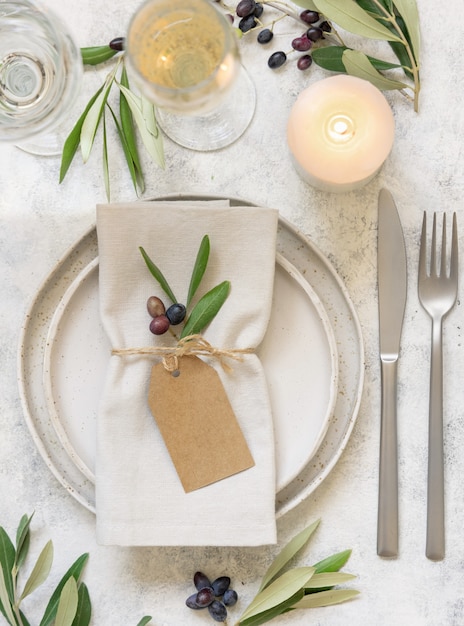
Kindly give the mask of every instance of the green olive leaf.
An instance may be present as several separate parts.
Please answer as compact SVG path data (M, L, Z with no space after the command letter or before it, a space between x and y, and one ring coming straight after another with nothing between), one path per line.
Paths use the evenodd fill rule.
M114 57L118 53L107 45L103 46L88 47L80 48L82 59L84 65L97 65L106 61Z
M356 576L351 574L338 572L326 572L324 573L315 573L311 578L305 585L304 588L309 590L327 587L331 587L345 583L356 578Z
M71 626L87 626L90 624L91 614L91 605L89 593L87 586L82 582L78 587L78 604L76 613L73 621Z
M39 626L51 626L55 618L60 597L62 590L68 579L72 576L77 582L81 575L83 569L89 557L88 553L85 553L78 557L63 576L54 591L49 601Z
M347 49L342 53L342 60L347 72L351 75L368 81L381 90L392 90L409 88L407 84L387 78L375 69L370 61L365 54L359 51Z
M165 164L162 137L160 130L156 122L155 113L155 107L143 97L138 97L126 87L119 82L118 85L126 99L132 113L134 121L138 128L142 140L150 156L157 162L160 167L164 168Z
M16 552L14 570L17 572L21 566L23 564L28 552L30 543L30 525L33 515L29 516L23 515L18 526L16 534Z
M51 540L49 540L41 551L30 575L26 582L22 593L20 597L20 601L29 595L42 584L48 577L53 561L53 545Z
M111 113L118 133L126 160L127 165L129 170L134 188L138 195L140 185L140 191L143 191L144 187L142 172L138 170L134 161L127 141L126 136L123 132L121 125L108 101L107 106Z
M311 567L301 567L289 570L283 574L255 596L242 615L240 621L268 610L285 601L303 588L314 574L315 570Z
M85 164L89 157L94 141L97 129L100 122L109 93L115 77L117 65L112 72L107 77L101 91L91 106L86 115L82 125L80 136L80 142L82 157Z
M106 117L103 111L103 133L102 156L104 181L104 183L108 202L110 202L110 179L109 174L108 151L107 140L106 121Z
M343 63L342 58L343 52L348 49L346 46L339 46L332 45L324 47L317 48L312 51L312 57L315 63L321 67L328 70L340 73L345 73L346 69ZM369 60L374 67L379 70L384 70L400 68L401 66L398 64L391 63L366 55Z
M83 124L90 109L103 90L104 86L103 84L92 97L89 101L84 111L76 123L64 144L61 162L59 184L63 181L75 155L79 146L82 128Z
M295 0L294 3L295 4L305 9L317 11L318 10L313 0Z
M0 607L1 611L11 626L16 626L17 622L13 614L6 582L8 576L5 577L3 566L4 565L0 564Z
M394 0L394 3L397 9L404 21L410 38L411 44L416 61L418 61L420 53L420 25L418 9L416 0Z
M144 248L140 246L139 249L146 264L150 272L157 281L163 290L173 303L177 303L178 301L162 272L157 266L151 259L144 249Z
M330 572L335 572L341 569L346 563L351 555L351 550L346 550L330 556L320 561L313 565L317 573Z
M216 315L224 303L230 291L230 281L224 281L213 288L204 295L198 302L192 310L182 331L180 337L182 338L200 333L212 320Z
M300 589L286 600L269 609L247 618L238 620L239 626L259 626L290 610L293 605L304 597L304 590Z
M304 529L294 537L286 544L273 561L264 575L258 591L262 591L294 556L305 546L319 525L321 520L319 519Z
M130 160L133 165L135 179L134 184L135 190L138 186L143 193L144 189L144 182L134 129L134 124L131 110L126 98L122 91L120 91L119 108L121 134L124 138L124 142L121 137L122 144L127 146L126 161ZM129 82L125 65L123 64L120 80L121 85L130 90Z
M71 576L66 582L61 592L55 620L54 626L72 626L77 611L78 601L78 593L76 580Z
M357 590L351 589L335 589L333 590L323 591L306 595L291 608L296 609L307 609L328 606L344 602L353 598L361 593Z
M15 548L6 531L0 526L0 562L3 572L4 582L7 592L9 600L13 603L14 599L13 570L15 563L16 553Z
M152 619L152 617L150 616L145 616L138 622L137 626L146 626Z
M330 20L334 22L344 29L352 33L368 38L390 41L401 41L401 39L380 23L365 11L353 0L314 0L317 10L322 13Z
M192 273L187 297L186 306L188 307L202 279L207 266L210 250L210 243L208 235L205 235L201 241Z

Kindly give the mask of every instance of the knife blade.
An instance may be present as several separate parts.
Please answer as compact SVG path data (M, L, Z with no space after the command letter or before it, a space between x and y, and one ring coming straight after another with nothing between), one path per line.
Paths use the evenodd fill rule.
M378 556L395 557L398 553L398 469L397 446L397 368L407 292L407 263L404 236L400 218L393 197L387 189L380 189L378 201L378 291L379 313L379 346L381 369L381 416L377 544L377 552Z

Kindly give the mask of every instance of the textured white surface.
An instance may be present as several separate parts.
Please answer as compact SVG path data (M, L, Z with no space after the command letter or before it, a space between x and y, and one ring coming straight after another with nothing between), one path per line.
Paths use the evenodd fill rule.
M464 357L461 335L462 313L461 300L445 322L445 398L447 555L443 562L431 563L424 556L427 445L429 321L416 299L416 275L420 224L423 210L457 210L460 223L460 244L464 251L464 214L461 201L464 185L462 170L463 86L459 78L464 35L459 25L464 17L461 1L449 0L445 14L430 0L418 0L423 36L421 109L418 115L398 93L387 94L396 119L396 138L392 153L379 176L362 190L338 196L316 191L300 180L290 165L285 139L286 117L297 95L308 83L328 75L317 68L301 74L290 64L274 74L266 68L267 51L243 41L243 58L258 88L258 107L252 126L239 143L218 153L197 155L166 143L167 168L163 173L145 159L146 197L179 192L224 193L276 208L308 235L334 263L358 310L366 344L366 383L359 417L347 448L332 473L307 501L277 522L280 545L313 520L322 517L322 524L303 559L307 564L350 546L354 550L346 570L357 574L360 597L348 604L285 616L274 621L276 625L374 626L459 626L464 623L464 539L461 522L464 515L462 384ZM85 574L94 607L92 624L134 626L143 614L152 614L154 626L211 624L206 614L188 611L182 603L192 589L191 576L199 568L213 576L228 572L242 597L230 620L231 624L249 600L277 547L263 548L126 549L97 547L95 540L95 519L61 488L36 451L24 421L16 381L16 352L21 323L29 302L45 276L69 246L95 219L95 203L105 201L98 144L86 167L76 161L63 185L58 186L58 159L37 159L12 147L0 146L0 266L2 291L0 339L2 398L0 417L0 523L12 534L21 515L35 510L33 550L53 537L56 554L51 580L24 605L33 624L37 622L50 588L75 557L87 550L91 555ZM380 385L379 377L376 280L377 194L386 185L396 198L406 237L410 278L399 374L400 557L385 561L376 556L376 531ZM97 3L48 0L72 28L80 46L101 44L122 33L136 0L105 0ZM135 199L119 150L111 152L113 201ZM105 71L87 72L76 113L100 84ZM293 26L283 21L280 47L288 49Z

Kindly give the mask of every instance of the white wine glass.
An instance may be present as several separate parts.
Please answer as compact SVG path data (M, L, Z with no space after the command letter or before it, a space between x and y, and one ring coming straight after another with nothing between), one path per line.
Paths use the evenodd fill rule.
M146 0L133 15L128 28L125 45L125 55L128 68L142 94L158 107L158 121L165 134L175 142L190 149L202 151L216 150L232 143L242 135L250 123L255 110L256 96L254 85L240 61L236 36L228 18L211 0Z
M34 0L0 0L0 141L11 142L27 152L42 155L60 154L62 146L57 133L60 124L79 93L83 69L80 51L59 18L43 5Z

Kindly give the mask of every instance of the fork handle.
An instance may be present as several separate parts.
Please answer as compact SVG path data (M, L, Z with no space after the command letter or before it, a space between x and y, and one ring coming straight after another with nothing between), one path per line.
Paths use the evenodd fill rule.
M442 318L432 320L432 337L430 383L429 426L428 476L427 495L427 520L426 557L432 560L440 560L444 558L445 552L444 507L444 461L443 438L443 362L442 339Z
M377 536L377 555L387 557L396 557L398 553L398 470L397 447L397 360L381 360L382 389L379 479L378 519Z

